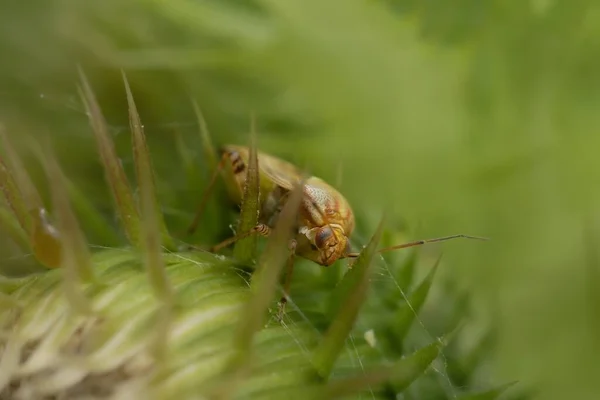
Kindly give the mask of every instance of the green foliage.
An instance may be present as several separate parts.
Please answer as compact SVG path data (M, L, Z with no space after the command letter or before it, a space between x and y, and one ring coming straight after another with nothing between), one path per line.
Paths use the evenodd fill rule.
M255 124L253 118L251 128L249 145L250 149L247 177L243 190L242 203L240 207L239 225L236 234L243 234L248 232L258 224L258 217L260 209L259 177L258 152L256 140ZM235 243L234 252L234 257L242 262L247 264L256 258L256 234L240 240Z
M355 247L365 244L375 228L380 209L386 206L419 232L410 232L410 239L464 232L493 238L489 243L456 242L444 244L445 254L419 317L428 330L437 331L439 319L432 309L444 314L460 293L438 293L435 288L450 277L469 289L474 316L483 325L493 323L498 344L492 365L500 383L516 379L538 387L541 398L594 398L599 390L595 367L600 326L595 307L598 269L594 248L600 190L594 184L598 179L600 64L600 9L590 0L558 1L371 1L345 0L171 1L167 3L147 0L88 2L69 0L50 2L5 3L0 18L1 117L47 205L49 194L42 166L25 139L49 136L69 180L86 201L71 200L92 246L112 246L123 242L104 177L85 112L77 93L77 63L83 66L95 90L125 174L131 179L135 172L128 131L127 104L119 69L125 68L152 153L158 196L169 231L179 240L192 219L214 160L207 160L191 98L198 102L216 145L245 141L249 112L256 111L261 149L282 156L333 182L340 164L346 180L340 185L358 214ZM421 264L431 268L427 254L415 265L400 270L395 262L376 265L379 278L358 322L359 337L379 320L382 325L404 301L393 281L410 297L422 276ZM297 307L321 330L327 325L328 292L342 275L344 262L322 271L307 263L299 263L291 293ZM197 239L208 245L230 235L235 215L216 201L208 209ZM6 274L22 274L38 268L28 252L8 240L0 240L0 253L8 255L0 266ZM15 221L6 218L8 205L0 203L1 231L24 243ZM99 210L100 218L84 217L92 210ZM379 342L392 339L379 333ZM377 290L391 284L394 290Z

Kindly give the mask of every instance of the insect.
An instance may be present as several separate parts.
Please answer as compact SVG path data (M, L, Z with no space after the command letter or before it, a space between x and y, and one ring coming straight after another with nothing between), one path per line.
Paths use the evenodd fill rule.
M297 231L290 246L291 258L295 255L305 258L326 267L341 259L358 257L359 253L352 252L349 239L355 227L354 213L348 201L340 192L320 178L312 176L303 181L303 194L296 222ZM257 151L260 197L258 225L249 231L232 237L212 247L212 251L216 251L252 234L269 235L292 189L302 183L303 172L293 164L268 154ZM246 146L226 145L220 149L221 158L218 166L215 170L195 218L188 230L189 235L196 229L210 190L214 184L218 174L227 165L230 173L225 175L225 182L231 199L237 204L241 204L251 150ZM457 238L486 239L478 237L460 234L432 239L421 240L380 249L379 252L383 252ZM291 276L292 262L290 265L283 292L288 293Z

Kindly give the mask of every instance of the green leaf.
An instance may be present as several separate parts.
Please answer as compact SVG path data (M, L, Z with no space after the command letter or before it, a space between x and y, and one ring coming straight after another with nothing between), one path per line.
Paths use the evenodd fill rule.
M443 341L440 337L437 341L417 351L411 355L399 361L394 369L392 377L390 379L392 385L397 392L401 392L405 389L421 375L438 356L443 345Z
M299 186L293 189L279 216L277 223L268 240L267 244L252 278L251 287L252 297L246 305L239 324L234 344L241 354L247 354L254 336L262 325L267 308L275 296L277 285L283 265L289 256L289 242L293 235L293 229L295 225L298 211L303 194L304 179Z
M62 247L60 233L50 221L39 194L21 160L20 156L16 153L1 126L0 127L0 137L6 153L10 161L11 169L4 165L7 170L6 175L0 178L0 182L5 189L6 200L13 208L18 220L23 218L18 215L26 210L29 217L29 226L24 228L29 236L29 240L33 254L40 263L48 268L56 268L62 265ZM0 157L0 164L4 163ZM28 220L23 220L26 224Z
M198 121L199 128L199 132L203 147L203 153L209 167L209 171L212 173L217 166L218 160L216 155L217 153L212 142L209 130L206 121L197 101L192 100L192 104Z
M123 168L119 159L108 131L108 127L93 91L84 73L80 68L79 73L82 86L80 94L85 105L94 134L107 181L120 219L130 243L137 247L140 246L140 220L139 213L133 198L133 194Z
M26 251L31 251L30 243L27 236L20 225L16 217L8 208L4 207L4 205L0 205L0 227L3 231L7 233L10 238L18 245L21 250Z
M415 271L419 253L418 249L410 249L408 255L400 267L396 270L395 277L396 281L403 291L408 291L413 282Z
M26 204L22 193L10 167L0 155L0 187L4 195L6 202L10 207L24 232L28 235L30 235L32 231L32 223L27 204Z
M15 150L10 142L6 133L0 124L0 137L6 155L17 185L22 194L25 205L29 211L39 209L43 207L43 203L36 187L33 183L19 155Z
M175 246L166 226L159 202L156 195L154 174L148 146L143 128L131 89L123 70L122 75L126 92L129 111L129 118L132 137L132 146L134 157L134 162L139 186L141 191L148 197L145 201L150 201L154 204L151 206L155 216L153 217L158 225L162 239L162 243L168 250L174 250Z
M83 233L70 203L67 188L66 179L60 167L51 150L47 148L43 160L51 190L52 199L58 222L58 241L54 244L60 253L60 265L62 269L64 290L71 307L81 314L92 314L92 306L82 291L82 284L92 282L95 276L92 266L90 253L87 246L87 241Z
M336 300L335 315L323 339L313 354L313 364L320 377L324 379L328 378L349 334L352 329L360 308L365 301L369 284L372 260L376 253L383 229L383 217L369 243L361 252L356 261L335 290L333 296Z
M338 398L354 394L388 381L393 387L396 392L401 392L406 388L424 372L438 356L442 345L440 340L435 342L418 350L412 354L401 359L389 366L384 367L374 368L354 377L338 380L331 381L327 386L327 390L328 398Z

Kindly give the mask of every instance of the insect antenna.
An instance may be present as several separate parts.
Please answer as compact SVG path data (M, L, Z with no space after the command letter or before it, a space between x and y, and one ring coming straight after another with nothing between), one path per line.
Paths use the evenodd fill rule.
M490 239L483 237L473 236L461 234L454 235L437 238L420 240L397 245L384 248L378 250L378 253L380 253L406 248L423 245L425 244L445 241L453 239L462 238L486 241ZM346 254L344 258L354 258L358 257L360 253L356 252Z
M208 199L217 180L217 177L224 167L227 157L224 153L219 162L213 172L208 185L205 191L201 201L199 205L193 220L191 224L187 230L187 234L190 235L194 233L198 226L202 215L208 201Z

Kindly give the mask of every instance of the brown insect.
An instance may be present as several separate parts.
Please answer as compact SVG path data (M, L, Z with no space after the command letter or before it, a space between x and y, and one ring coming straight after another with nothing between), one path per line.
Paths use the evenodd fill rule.
M303 195L296 222L297 232L290 246L292 256L297 255L324 266L329 266L339 259L357 257L359 253L351 251L349 238L355 227L355 219L351 206L341 193L320 178L312 176L303 181ZM259 207L259 224L249 231L232 237L214 246L211 251L216 251L252 234L269 235L292 189L302 183L303 173L299 168L288 162L263 152L257 152L259 175L260 202ZM211 179L206 193L194 220L188 231L191 235L197 226L209 192L216 180L217 175L228 164L227 172L224 177L230 197L237 204L241 204L251 151L247 146L226 145L221 148L221 160ZM458 238L485 239L478 237L459 234L434 239L420 240L380 249L379 252L383 252ZM286 278L285 292L287 294L291 275L292 262Z

